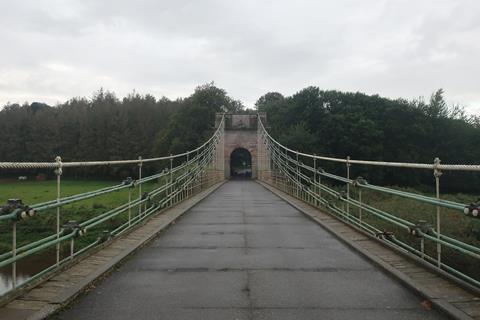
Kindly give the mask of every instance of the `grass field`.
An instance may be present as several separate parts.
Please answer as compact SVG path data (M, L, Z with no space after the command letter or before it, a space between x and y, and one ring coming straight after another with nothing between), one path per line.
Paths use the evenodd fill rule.
M24 203L29 204L38 203L54 199L56 199L57 192L56 187L56 181L52 180L48 181L35 182L37 181L0 182L0 203L5 203L8 198L17 198L22 199ZM63 197L111 186L120 183L117 181L106 181L84 180L62 180L61 185L61 196ZM103 199L106 206L109 203L116 203L124 199L125 194L119 192L110 194L108 198ZM99 201L94 198L82 202L84 206L90 206Z
M61 225L71 220L80 222L114 208L128 201L128 188L103 195L61 207ZM13 198L21 199L24 204L30 205L56 199L56 181L44 181L40 182L30 181L0 182L0 203L4 204L8 199ZM56 229L56 209L46 211L28 220L19 222L17 226L18 246L37 240L54 233ZM103 188L119 184L119 181L70 180L62 180L61 187L61 196L63 197ZM84 237L78 238L76 245L77 249L95 240L103 229L111 230L126 220L126 212L95 228ZM5 221L0 223L0 253L11 249L11 222ZM156 183L147 183L142 185L142 192L150 190L155 187ZM138 187L132 190L132 198L138 197Z

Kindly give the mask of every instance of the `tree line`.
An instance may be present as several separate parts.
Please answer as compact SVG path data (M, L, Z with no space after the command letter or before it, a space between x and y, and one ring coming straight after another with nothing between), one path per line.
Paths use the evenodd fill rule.
M230 97L225 90L217 87L211 82L196 88L190 96L174 100L133 93L122 99L117 98L114 93L102 90L95 93L92 98L75 98L53 107L42 103L8 104L0 111L0 161L52 161L58 154L65 161L134 159L140 156L145 158L183 152L200 144L212 134L216 112L247 112L241 102ZM281 142L289 147L305 152L328 156L383 161L433 163L434 157L439 157L443 163L478 163L480 156L480 117L467 116L461 107L446 105L443 89L438 90L427 100L421 99L411 100L386 98L375 95L327 90L321 90L317 87L307 87L288 97L276 92L269 92L258 99L255 106L258 111L266 112L270 133ZM423 171L374 168L356 166L352 169L354 175L361 175L377 183L405 185L432 184L432 173ZM455 190L466 190L479 189L480 176L473 174L447 174L443 176ZM132 174L132 167L87 168L71 172L87 177L94 175L106 177ZM344 168L328 164L322 164L325 168L343 174Z
M218 88L211 82L196 88L190 96L173 100L163 97L157 100L154 96L133 93L122 99L118 99L114 93L101 89L90 98L75 98L53 107L43 103L7 104L0 112L0 161L11 161L15 162L42 161L52 162L57 155L64 161L112 160L146 158L182 152L193 148L201 143L212 134L216 112L232 112L244 108L240 102L229 97L225 90ZM111 167L93 167L65 170L66 175L86 177L113 177L134 175L135 168L131 166L113 166ZM26 171L2 171L3 176L14 176ZM41 172L52 173L44 170L32 170L29 174L35 174ZM147 172L156 170L155 166L145 167Z
M277 92L270 92L259 98L256 104L257 109L267 113L271 134L288 147L306 152L325 156L380 161L433 163L436 156L445 164L471 164L478 163L480 158L480 133L479 118L475 116L467 116L463 108L455 105L450 106L445 102L443 89L434 92L428 101L422 98L411 101L403 99L390 99L378 96L359 93L320 90L318 87L309 87L287 97ZM427 171L360 166L352 166L353 176L361 176L371 180L375 183L393 185L431 185L433 181L433 172ZM480 175L470 173L466 174L458 173L452 174L445 172L441 180L448 182L445 186L458 191L479 190ZM330 170L345 175L345 168L327 163L321 163Z

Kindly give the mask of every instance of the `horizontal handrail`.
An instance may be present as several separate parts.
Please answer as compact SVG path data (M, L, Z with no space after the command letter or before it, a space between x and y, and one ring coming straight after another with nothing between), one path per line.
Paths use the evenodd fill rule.
M470 259L480 260L480 247L441 233L440 228L441 216L440 208L455 210L462 219L473 219L478 218L480 204L476 203L468 205L440 198L439 190L441 170L449 170L480 171L480 165L441 165L438 159L433 164L369 161L323 157L296 151L288 148L276 141L266 130L259 116L258 121L259 142L264 146L265 154L260 156L267 175L259 175L266 182L279 189L312 205L319 207L341 219L345 222L363 230L373 236L387 242L398 250L416 255L440 269L449 273L461 281L465 281L469 284L480 289L480 279L476 279L464 271L458 270L442 261L441 251L443 247L451 249ZM350 166L359 164L419 169L432 169L436 184L436 197L431 197L419 194L368 183L365 179L359 177L353 180L350 176ZM362 191L370 191L411 200L431 206L436 210L435 226L429 224L423 220L415 221L411 218L401 217L384 209L377 208L374 203L367 203L362 197ZM338 162L345 166L346 172L346 177L330 173L319 167L317 160ZM425 247L426 243L431 243L436 250L427 251ZM398 234L399 238L393 233L385 230L395 230ZM304 163L305 157L311 158L308 164Z
M397 162L378 161L368 160L360 160L344 158L328 157L305 153L294 150L283 145L273 138L266 130L261 120L261 117L258 117L258 121L261 127L262 132L273 142L286 151L302 156L314 159L348 164L356 164L388 167L409 168L450 171L480 171L480 164L451 164L419 163Z
M73 162L62 162L58 159L53 163L0 163L0 169L31 168L54 168L57 176L57 199L27 205L20 202L8 203L0 214L0 224L10 224L12 228L12 249L0 254L0 267L12 266L12 287L8 292L15 290L48 273L56 270L67 261L114 237L121 235L159 211L171 207L223 179L223 152L218 152L218 148L223 146L224 117L211 137L199 147L187 152L169 156L146 159L109 161ZM66 167L106 165L113 164L138 164L138 179L134 180L130 178L118 184L68 196L60 197L62 169ZM129 190L125 200L118 200L112 207L91 215L80 216L79 221L65 221L60 210L62 207L123 190ZM33 275L21 284L16 283L16 265L18 261L56 247L57 257L56 264L48 267ZM20 228L26 219L37 219L39 215L56 215L57 232L44 237L38 237L28 242L24 242L17 246L17 236L24 230ZM142 163L169 159L170 166L162 171L142 178ZM60 245L70 241L70 254L65 258L61 258ZM142 190L142 185L154 187ZM174 159L180 159L177 163L174 168ZM159 181L155 184L151 183L154 179ZM0 293L0 300L6 296ZM86 239L80 242L76 239ZM75 243L78 248L75 252Z
M186 152L168 156L149 158L142 159L141 157L138 159L121 160L99 161L84 161L64 162L60 161L50 162L0 162L0 169L23 169L50 168L54 169L59 168L84 167L95 166L110 166L114 165L137 164L167 160L179 158L195 153L203 148L215 139L216 139L220 131L224 124L224 117L222 117L220 124L212 136L200 146L192 150Z

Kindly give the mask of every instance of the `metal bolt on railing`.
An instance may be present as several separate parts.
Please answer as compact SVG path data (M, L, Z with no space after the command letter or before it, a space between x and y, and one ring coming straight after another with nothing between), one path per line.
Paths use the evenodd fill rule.
M379 232L378 231L375 235L375 237L380 239L390 241L394 239L394 233L389 231L383 230L385 231Z
M464 214L468 216L471 216L476 218L480 218L479 214L480 210L480 201L476 201L478 202L472 203L464 207Z
M98 242L101 243L105 242L111 239L111 232L108 230L103 230L100 234L97 239Z
M419 220L417 224L410 227L409 228L409 233L414 236L418 238L422 238L426 234L430 235L434 235L434 231L432 225L428 223L424 220Z

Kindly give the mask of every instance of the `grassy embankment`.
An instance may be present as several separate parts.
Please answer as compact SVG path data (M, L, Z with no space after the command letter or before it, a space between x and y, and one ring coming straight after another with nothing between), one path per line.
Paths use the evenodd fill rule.
M81 222L128 202L128 189L113 192L64 206L61 209L61 225L71 220ZM18 182L0 182L0 203L4 204L8 198L17 198L30 205L56 199L56 181L37 182L33 181L20 181ZM18 246L37 240L50 235L56 231L56 209L43 212L28 220L17 223ZM61 187L61 196L63 197L103 188L119 184L118 181L69 180L62 180ZM128 215L127 211L89 231L85 237L81 237L76 240L76 249L80 248L94 241L100 234L101 230L112 230L127 220ZM5 221L0 224L0 253L11 249L11 237L12 231L11 222ZM150 190L157 186L157 183L147 183L142 185L142 192ZM132 190L132 199L138 198L138 187ZM136 212L134 207L131 212ZM64 249L68 249L67 243Z
M363 190L362 197L364 202L376 208L394 215L414 223L424 220L436 228L436 208L435 206L417 201L370 190ZM466 217L462 212L450 209L441 208L441 230L442 234L480 248L480 220L470 217ZM480 270L478 267L479 260L465 255L453 249L442 246L442 262L463 272L480 282ZM396 238L419 250L420 250L420 239L413 236L403 229L363 211L362 216L364 221L374 226L378 229L384 231L392 232ZM464 204L469 204L477 199L476 195L458 193L456 194L441 194L442 199L453 201ZM436 257L436 244L430 241L425 241L425 252L432 257ZM413 193L420 194L431 197L435 197L434 193L430 192L422 192L416 189L409 188L391 187L395 189ZM352 197L358 200L358 190L352 187ZM350 209L352 214L359 216L359 208Z

